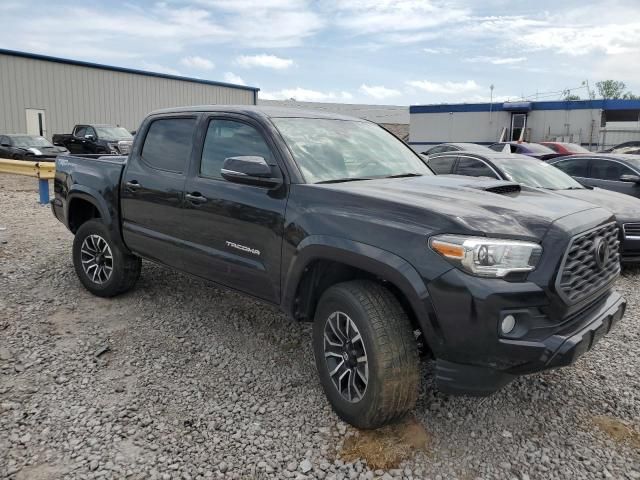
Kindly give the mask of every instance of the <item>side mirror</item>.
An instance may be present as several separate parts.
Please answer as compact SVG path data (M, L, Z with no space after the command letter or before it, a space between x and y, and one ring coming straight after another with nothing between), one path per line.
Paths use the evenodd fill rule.
M640 183L640 175L626 174L620 177L620 181L624 182L635 183Z
M257 156L238 156L226 158L221 169L221 175L225 180L236 183L271 188L276 188L282 184L282 179L278 177L274 177L271 166L267 163L263 157Z
M5 147L9 147L11 146L7 143L3 143L1 144L0 145L0 146Z
M95 141L95 136L90 134L88 134L84 136L85 139L89 141Z

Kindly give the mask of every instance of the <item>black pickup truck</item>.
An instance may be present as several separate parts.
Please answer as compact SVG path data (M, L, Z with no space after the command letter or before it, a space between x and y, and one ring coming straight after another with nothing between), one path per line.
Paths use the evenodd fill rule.
M125 155L129 153L132 143L133 137L129 131L122 127L103 124L78 124L74 128L71 134L54 134L52 138L54 145L62 146L68 149L70 153L79 154L108 154Z
M626 301L611 288L619 273L617 226L611 213L591 204L503 181L436 176L409 147L375 124L349 117L273 108L220 106L172 109L152 113L144 120L128 157L81 158L65 155L57 158L53 212L74 234L73 259L78 277L87 289L99 296L113 296L131 289L140 275L141 257L192 274L274 304L295 320L313 322L313 349L322 386L335 411L345 420L360 428L375 428L403 415L415 405L419 384L419 343L435 360L436 385L445 392L482 395L496 391L516 376L570 364L597 342L623 315Z

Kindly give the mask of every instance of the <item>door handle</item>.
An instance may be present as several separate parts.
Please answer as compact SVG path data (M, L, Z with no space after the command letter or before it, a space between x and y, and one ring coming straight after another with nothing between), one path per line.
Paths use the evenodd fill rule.
M192 192L194 193L189 193L185 195L186 199L190 202L194 204L201 204L207 202L208 199L197 192Z
M141 186L137 180L133 180L125 183L126 188L131 191L135 191L141 187Z

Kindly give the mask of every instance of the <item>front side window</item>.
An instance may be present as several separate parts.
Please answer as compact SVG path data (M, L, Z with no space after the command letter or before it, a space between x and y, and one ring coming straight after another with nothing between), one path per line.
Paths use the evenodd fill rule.
M486 163L476 159L461 157L458 161L456 169L456 174L461 175L479 177L484 177L497 178L496 175Z
M76 131L75 136L78 137L84 137L86 133L86 127L79 127Z
M270 164L273 158L270 150L261 134L252 126L238 121L230 120L213 119L209 123L202 154L200 169L200 175L208 177L221 178L221 170L226 158L240 156L257 156L262 157Z
M90 135L94 137L94 138L96 137L96 133L93 127L87 127L85 132L84 134L85 136Z
M191 153L194 131L196 122L196 118L168 118L153 121L148 130L142 150L141 157L144 162L154 168L179 173L183 172Z
M619 181L622 175L634 175L633 171L624 165L616 162L605 160L592 160L591 178L614 181Z
M309 118L271 118L278 129L292 154L307 183L313 183L378 178L400 175L434 175L414 151L390 133L375 124L363 121Z
M447 155L445 156L433 158L428 161L428 165L437 175L444 174L450 174L454 165L456 157Z
M553 165L569 175L576 177L588 177L588 169L589 159L568 159L553 164Z

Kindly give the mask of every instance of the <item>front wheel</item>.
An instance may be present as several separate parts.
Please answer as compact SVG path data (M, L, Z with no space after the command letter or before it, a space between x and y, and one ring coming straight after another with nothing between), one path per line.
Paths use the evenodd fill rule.
M129 254L122 249L118 243L114 242L108 229L104 224L97 220L90 220L80 226L75 236L73 244L73 260L76 273L84 286L93 294L103 297L111 297L130 290L135 284L140 275L141 267L141 262L140 258Z
M358 280L338 284L328 289L321 297L316 312L313 329L313 343L315 360L321 383L331 405L342 419L358 428L371 429L380 427L401 417L413 408L416 402L419 384L419 363L417 347L410 321L395 296L383 286L371 281Z

